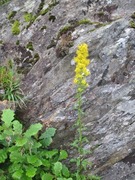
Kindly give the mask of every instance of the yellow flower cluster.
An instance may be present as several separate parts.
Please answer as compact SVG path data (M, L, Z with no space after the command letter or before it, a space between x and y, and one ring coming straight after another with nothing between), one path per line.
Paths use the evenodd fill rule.
M90 60L88 58L89 54L88 53L88 45L86 43L82 43L84 44L80 44L78 47L78 50L76 52L76 58L75 56L74 60L76 64L75 73L74 83L78 85L78 90L80 90L80 91L87 87L88 87L88 82L87 84L86 78L89 74L90 76L90 72L87 68L87 67L90 63Z

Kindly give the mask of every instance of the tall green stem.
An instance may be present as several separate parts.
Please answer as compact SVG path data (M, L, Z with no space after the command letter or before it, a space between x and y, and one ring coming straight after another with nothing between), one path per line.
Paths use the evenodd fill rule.
M82 132L83 128L82 119L82 113L83 115L82 110L82 93L80 92L77 93L78 106L77 111L78 109L78 114L77 125L78 139L78 152L79 158L78 156L79 160L79 163L76 165L78 166L77 171L78 175L80 175L82 170L82 166L83 154L83 141L82 143L83 137Z

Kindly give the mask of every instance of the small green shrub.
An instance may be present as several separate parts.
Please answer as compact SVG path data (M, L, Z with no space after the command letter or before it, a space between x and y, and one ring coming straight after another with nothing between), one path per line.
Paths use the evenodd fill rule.
M24 96L23 92L20 87L20 79L18 73L16 71L14 64L13 65L12 61L9 61L7 65L5 66L1 66L0 69L0 89L4 90L4 93L1 98L3 100L7 100L11 102L12 105L12 102L14 106L18 105L19 107L23 107L21 106L25 105L24 100L23 101Z
M65 165L60 162L68 157L67 152L63 150L54 149L50 150L49 146L52 142L52 137L54 136L56 129L52 128L48 128L46 131L41 134L39 133L42 129L42 124L38 123L32 125L24 132L22 124L18 120L14 119L14 115L15 115L13 111L9 109L3 111L0 127L0 168L1 166L0 172L0 176L2 180L11 180L11 179L15 180L19 179L26 180L33 180L31 179L40 180L38 179L45 180L73 180L70 177L70 173L68 169Z
M20 27L20 22L17 20L16 19L12 25L12 33L13 35L17 35L20 34L20 29L19 25Z

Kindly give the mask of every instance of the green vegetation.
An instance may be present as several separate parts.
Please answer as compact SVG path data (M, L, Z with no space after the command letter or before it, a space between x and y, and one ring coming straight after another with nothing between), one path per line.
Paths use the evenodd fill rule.
M76 28L78 26L79 26L83 24L87 24L90 25L94 23L92 22L88 19L83 19L81 20L80 20L76 22L73 24L71 24L67 25L60 29L58 34L57 37L58 39L62 34L66 34L68 31L73 31L75 27Z
M20 41L18 39L16 42L16 45L19 45L20 43Z
M5 4L11 1L9 0L0 0L0 6Z
M135 23L132 19L130 22L130 26L131 28L135 28Z
M7 18L10 20L11 19L16 15L17 11L13 11L11 12L10 12Z
M27 11L24 15L24 18L25 22L34 22L34 21L36 17L31 14L33 13L28 13Z
M20 34L20 29L19 25L20 27L20 22L17 20L16 19L12 25L12 33L13 35L17 35Z
M111 23L103 23L97 22L93 22L88 19L83 19L78 21L77 20L74 24L70 24L66 25L59 30L57 37L59 40L59 38L62 34L66 34L68 31L72 31L77 27L84 24L85 25L95 25L95 28L99 28L107 25ZM91 30L89 31L92 31L97 30L95 29Z
M37 16L35 16L31 13L26 12L24 15L24 19L26 23L27 21L28 25L26 26L26 30L27 29L32 25L35 20L36 20Z
M87 24L94 24L88 19L83 19L77 22L78 25Z
M39 133L42 129L42 124L38 123L31 125L25 132L22 125L19 121L14 118L15 115L13 111L9 109L3 111L0 127L0 163L1 167L0 172L0 176L2 180L9 179L9 180L14 179L14 180L18 179L22 179L26 180L27 179L32 180L33 178L36 180L54 180L52 179L61 180L72 180L71 175L68 169L65 165L60 162L68 157L67 152L63 150L53 149L51 150L49 147L52 142L52 137L55 135L56 129L52 128L48 128L44 133Z
M0 69L0 89L4 91L4 93L1 98L1 100L8 100L12 105L22 107L24 105L25 105L23 98L24 98L24 95L20 87L20 80L19 76L16 71L15 66L14 66L12 61L10 60L6 66L1 66Z
M32 51L34 51L34 50L32 42L29 42L26 46L26 48Z

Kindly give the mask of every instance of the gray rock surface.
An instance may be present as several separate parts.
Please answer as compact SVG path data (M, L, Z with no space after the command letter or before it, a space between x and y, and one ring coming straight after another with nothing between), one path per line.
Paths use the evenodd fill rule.
M135 178L135 122L135 29L130 26L130 20L135 21L131 17L135 10L135 0L105 0L91 1L85 0L81 1L75 0L60 0L54 5L53 5L45 15L40 15L38 7L40 2L28 0L14 0L0 8L0 40L2 40L0 52L1 63L10 58L14 59L24 76L23 82L22 86L28 100L27 104L27 108L19 111L19 115L27 124L42 120L45 126L54 125L58 130L56 139L57 141L56 146L62 145L68 147L73 138L75 133L72 126L76 118L76 113L73 109L75 102L75 86L73 83L74 70L75 66L71 65L71 61L75 55L78 44L85 42L89 45L89 50L91 62L89 68L92 75L87 79L90 86L84 94L83 99L83 107L86 115L83 121L87 129L85 134L91 142L84 147L90 149L94 149L93 153L87 158L94 163L93 172L99 174L103 180L134 180ZM19 19L20 23L21 33L16 36L12 35L11 27L12 23L6 18L9 12L14 10L18 11L13 19ZM27 28L28 23L24 21L23 15L26 11L37 16L36 20ZM26 46L28 42L32 42L35 51L28 50ZM92 23L76 25L78 21L86 19ZM52 1L47 0L42 9L46 9ZM67 25L71 27L65 32L60 34L62 28L67 27ZM37 52L40 58L34 61L34 56ZM19 40L19 45L15 45L17 40Z

